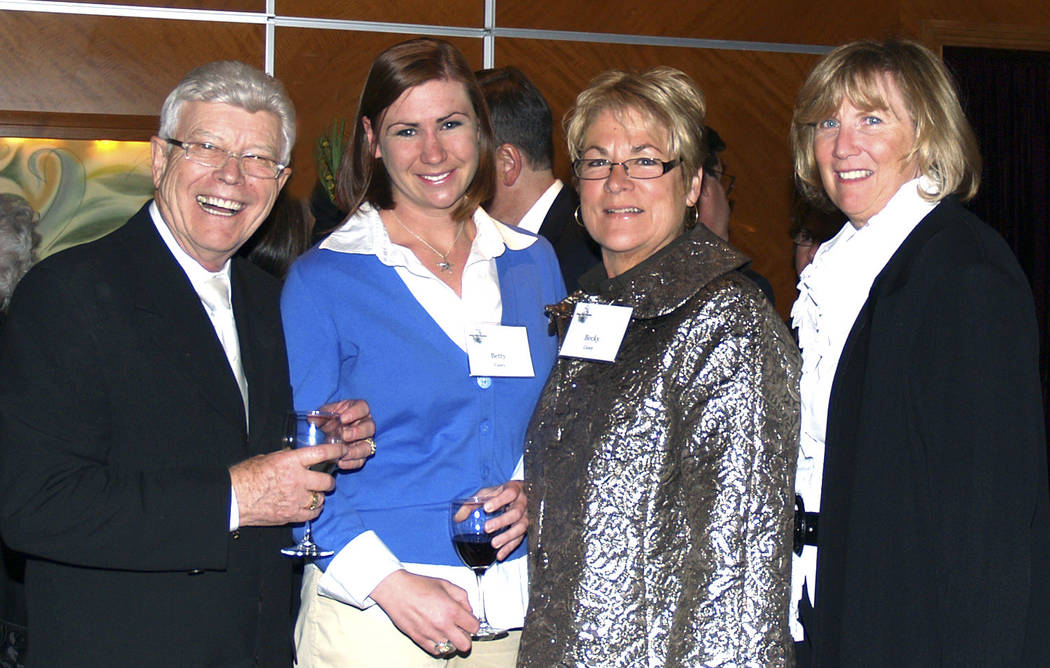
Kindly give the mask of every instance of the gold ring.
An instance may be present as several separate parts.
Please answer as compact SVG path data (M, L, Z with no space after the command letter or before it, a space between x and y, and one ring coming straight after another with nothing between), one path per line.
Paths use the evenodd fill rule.
M315 491L311 494L311 499L310 503L305 509L309 511L315 511L319 506L321 502L321 496L319 492Z
M370 457L374 455L376 451L376 444L373 438L370 437L363 440L370 445L370 452L368 456Z
M438 655L443 655L452 653L455 649L454 645L448 640L443 641L438 643L435 643L434 648Z

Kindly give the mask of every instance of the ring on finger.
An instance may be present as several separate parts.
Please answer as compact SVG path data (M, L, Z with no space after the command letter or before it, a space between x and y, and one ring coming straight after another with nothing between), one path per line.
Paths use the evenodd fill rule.
M455 649L454 645L448 640L445 640L434 644L434 648L436 653L440 655L451 654Z
M306 510L311 511L315 511L320 506L321 500L321 495L318 491L311 492L311 500L309 505L305 507Z
M373 456L376 452L376 444L373 438L370 437L363 440L370 446L370 450L369 457Z

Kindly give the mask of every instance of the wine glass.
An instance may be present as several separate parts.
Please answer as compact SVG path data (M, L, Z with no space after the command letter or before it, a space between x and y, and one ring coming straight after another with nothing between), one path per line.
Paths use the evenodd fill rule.
M340 414L323 411L301 411L287 413L284 437L284 447L289 448L307 447L329 443L342 443ZM331 556L335 551L322 548L312 541L311 522L307 521L305 525L305 531L298 543L294 546L281 549L281 553L287 556L309 559ZM335 466L335 461L327 461L311 466L312 470L331 473Z
M451 501L449 507L449 528L453 545L462 562L474 571L478 584L480 604L480 629L472 636L473 640L485 641L501 638L507 635L507 630L494 628L488 622L485 610L482 576L487 569L495 562L497 551L491 544L491 539L495 534L486 533L484 526L488 520L498 516L503 512L502 508L492 512L485 511L484 505L491 497L472 496Z

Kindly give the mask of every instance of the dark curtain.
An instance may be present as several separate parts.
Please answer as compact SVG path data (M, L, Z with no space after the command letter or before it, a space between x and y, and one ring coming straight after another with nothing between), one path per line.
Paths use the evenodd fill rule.
M1050 407L1048 403L1050 356L1048 337L1050 330L1050 243L1047 238L1050 227L1050 103L1050 53L947 46L943 50L944 61L957 79L962 103L980 142L983 161L981 189L970 205L976 214L998 230L1011 246L1031 284L1040 330L1040 370L1043 387L1044 410L1050 435Z

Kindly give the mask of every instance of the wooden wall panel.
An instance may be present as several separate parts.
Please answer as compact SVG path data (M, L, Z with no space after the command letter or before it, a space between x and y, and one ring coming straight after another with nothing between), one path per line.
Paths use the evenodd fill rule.
M276 0L276 11L278 15L298 16L337 19L468 27L482 27L484 19L484 0L437 0L430 2L420 2L416 0L392 0L360 2L349 2L345 0Z
M1050 3L1025 0L1008 0L965 3L951 0L916 0L901 4L902 24L906 33L916 37L923 36L925 24L932 21L949 21L962 24L969 24L979 31L982 25L997 31L1009 26L1022 27L1029 30L1039 28L1050 29Z
M308 196L317 178L313 154L315 140L338 117L352 122L362 88L372 61L383 49L412 37L408 35L290 28L278 28L276 32L275 75L286 85L297 109L299 138L293 153L293 174L286 188L296 197ZM476 70L482 66L482 43L480 39L464 38L449 38L461 50Z
M755 269L767 277L774 286L780 310L785 316L795 296L795 279L791 265L792 244L789 236L792 183L787 134L795 92L818 57L802 55L546 41L505 39L496 41L496 66L515 65L522 69L548 97L556 118L560 120L591 77L612 67L642 70L657 65L670 65L691 74L705 94L708 105L708 121L725 140L729 149L723 154L729 173L736 176L734 213L731 222L731 242L753 258ZM569 176L568 159L560 126L556 130L556 170L563 179Z
M214 59L237 58L261 67L266 54L263 25L85 16L0 10L0 39L11 55L0 69L0 127L30 133L44 126L76 135L99 126L126 137L141 134L152 122L166 93L191 67ZM790 209L791 174L786 135L795 90L818 56L752 51L617 45L495 37L495 64L514 64L526 71L549 97L559 117L592 75L611 66L641 68L659 64L674 65L693 75L709 97L709 121L729 143L725 159L736 180L733 242L755 258L755 267L773 282L781 313L786 315L795 292L787 228ZM901 35L924 39L935 49L965 33L965 44L980 44L987 34L1041 48L1050 29L1050 4L1025 0L894 0L884 3L855 3L846 8L831 0L753 0L747 4L683 2L679 0L531 3L514 0L496 0L496 28L524 28L828 46L859 38ZM333 119L352 116L369 63L379 50L409 35L279 27L275 29L275 74L286 83L300 112L299 137L289 189L294 196L306 197L316 180L312 149L317 136ZM319 18L477 28L483 25L485 0L386 0L275 0L276 16ZM92 0L103 4L265 13L267 0ZM454 39L476 68L482 65L481 39ZM556 140L559 176L569 175L560 128Z
M1050 52L1050 26L1036 25L1001 24L980 24L947 20L925 19L921 21L922 29L920 40L937 53L942 53L943 46L974 47L992 49L1025 50Z
M7 58L0 70L0 93L3 110L98 114L157 115L168 92L187 71L200 64L216 59L240 59L262 68L264 27L257 25L123 18L4 11L0 16L0 41L14 57Z
M104 114L71 114L60 112L21 112L0 110L0 137L17 137L88 140L95 139L145 141L157 133L159 122L158 114L146 115Z
M266 0L70 0L74 2L88 2L95 4L127 5L183 9L193 9L235 11L265 12L266 6Z
M851 3L845 12L842 3L825 0L810 2L785 2L774 0L754 0L748 3L714 2L639 2L635 0L607 0L601 3L583 2L538 3L497 1L496 24L502 27L544 29L733 40L831 45L862 37L888 35L898 30L899 18L893 3Z

